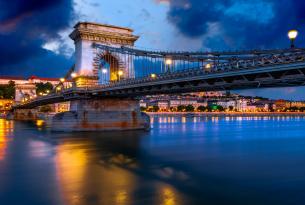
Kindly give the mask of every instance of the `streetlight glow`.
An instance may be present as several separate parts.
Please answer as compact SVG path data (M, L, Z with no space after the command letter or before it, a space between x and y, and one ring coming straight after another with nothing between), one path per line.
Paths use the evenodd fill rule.
M290 40L292 39L296 39L297 35L298 35L298 31L296 30L291 30L288 32L288 36Z
M171 65L172 63L172 59L166 59L165 63L167 64L165 65Z
M209 63L205 65L206 70L207 69L210 69L211 68L211 64Z
M72 78L76 78L77 77L77 73L73 72L71 75Z
M154 78L152 79L156 78L156 74L152 73L154 74L151 74L151 78Z
M103 68L102 71L103 74L106 74L107 73L107 69Z
M292 50L294 47L295 49L295 45L294 42L296 38L298 35L298 31L296 30L290 30L288 33L288 37L290 40Z
M119 70L118 73L119 76L122 76L123 75L123 71L121 70Z
M62 83L65 82L65 78L60 78L60 82Z

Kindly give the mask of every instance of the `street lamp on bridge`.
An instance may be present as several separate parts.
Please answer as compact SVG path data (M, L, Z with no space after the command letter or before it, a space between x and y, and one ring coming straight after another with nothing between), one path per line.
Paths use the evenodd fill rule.
M155 79L157 77L156 74L152 73L151 76L152 79Z
M294 45L295 40L298 35L298 31L296 30L291 30L288 32L288 36L289 38L291 43L291 47L292 49L295 48L295 43Z
M102 82L105 83L106 83L106 76L107 72L108 72L106 68L103 68L102 71Z
M124 71L120 70L118 72L118 79L120 82L121 79L122 74L123 76L123 72Z
M77 73L73 72L71 75L72 78L76 78L77 77Z
M165 63L167 68L167 72L170 72L170 67L172 64L172 59L169 58L165 60Z

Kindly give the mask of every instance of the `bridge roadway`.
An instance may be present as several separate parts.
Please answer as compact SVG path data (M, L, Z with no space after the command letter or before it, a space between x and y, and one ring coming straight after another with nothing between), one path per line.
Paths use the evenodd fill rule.
M13 109L29 109L44 105L53 103L83 99L89 99L111 97L115 98L120 97L134 97L146 95L161 94L180 93L200 91L208 91L257 88L276 87L299 86L305 85L305 59L304 54L295 58L288 58L284 61L270 63L269 61L260 65L242 64L238 66L234 65L218 65L217 69L210 71L199 68L177 71L173 73L165 73L159 74L154 78L149 76L135 79L129 79L89 88L72 88L64 90L59 93L52 93L46 96L39 97L25 103L14 106Z

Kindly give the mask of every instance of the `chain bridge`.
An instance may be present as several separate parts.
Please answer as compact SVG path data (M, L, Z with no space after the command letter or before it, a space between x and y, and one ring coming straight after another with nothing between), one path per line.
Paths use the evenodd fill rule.
M75 41L75 53L76 59L75 63L66 75L66 79L72 75L74 83L73 88L64 88L60 83L55 89L53 93L27 101L15 106L14 109L31 109L39 106L58 102L71 101L71 111L79 112L80 108L91 111L93 106L106 108L114 105L113 110L121 110L120 101L136 101L137 96L145 95L202 91L207 91L241 89L292 86L301 86L305 84L305 49L298 48L262 50L211 52L161 51L150 51L134 47L134 43L139 37L134 35L132 29L106 25L84 22L76 25L70 36ZM95 105L88 105L88 102L95 102ZM106 104L101 102L107 100Z

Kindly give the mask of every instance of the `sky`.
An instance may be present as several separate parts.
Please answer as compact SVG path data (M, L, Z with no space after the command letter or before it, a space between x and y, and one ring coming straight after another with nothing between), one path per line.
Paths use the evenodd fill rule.
M74 43L68 36L78 21L89 21L110 24L132 28L140 38L135 45L140 48L170 50L209 51L281 48L288 48L287 30L296 29L300 32L295 44L300 47L304 47L305 43L305 0L110 0L8 0L0 0L0 75L28 76L33 75L45 77L62 77L74 63ZM258 95L266 97L305 100L305 87L294 87L292 88L260 89L245 90L239 93L247 95Z

